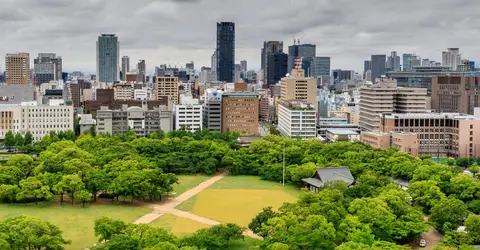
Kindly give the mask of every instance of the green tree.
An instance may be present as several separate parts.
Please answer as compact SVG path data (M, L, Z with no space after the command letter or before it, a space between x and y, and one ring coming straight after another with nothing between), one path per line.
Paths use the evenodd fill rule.
M91 200L89 192L87 190L83 189L83 190L76 191L74 197L79 200L82 204L82 207L85 207L85 203Z
M262 229L262 224L266 222L270 219L276 217L278 217L280 214L272 210L272 207L266 207L268 208L263 208L263 211L258 214L257 216L253 218L251 222L247 227L255 233L260 235L261 227ZM262 235L260 236L265 236L263 235Z
M230 242L233 240L241 239L243 238L242 234L243 230L242 228L236 225L232 224L227 224L225 225L217 225L207 229L201 229L189 236L182 238L180 244L183 248L183 246L195 246L201 249L226 249L230 246Z
M465 224L466 230L471 239L473 244L480 244L480 215L469 215L467 219L465 220Z
M123 221L115 220L111 219L107 217L102 217L96 220L95 219L94 226L95 236L99 236L99 242L106 240L106 241L111 240L112 236L120 234L126 227L126 225Z
M169 242L162 242L152 247L144 248L144 250L178 250L179 248L175 245Z
M431 210L431 214L429 219L437 230L444 232L451 230L456 230L462 223L466 219L468 214L467 207L462 201L457 199L453 197L449 197L438 202Z
M14 151L19 151L24 145L24 139L21 133L17 133L15 136L15 148L16 150Z
M434 181L429 181L421 181L415 182L409 186L408 191L413 199L414 203L424 208L426 211L430 210L433 206L442 200L445 199L445 195L436 184L438 184Z
M0 185L0 200L4 202L8 202L12 203L16 200L16 196L19 191L19 187L16 185Z
M71 198L73 207L75 204L75 193L81 190L85 189L85 186L81 179L78 175L74 174L75 175L67 175L63 176L61 181L55 186L55 189L62 197L64 193L67 193L70 198ZM63 200L62 198L61 196L61 200Z
M1 166L0 164L0 184L6 184L17 185L20 180L24 179L25 176L21 169L15 166Z
M110 183L110 179L105 171L97 168L96 168L87 172L85 178L85 185L87 189L92 195L95 202L97 201L97 195L99 191L105 190L109 187Z
M9 247L1 249L64 249L65 244L70 244L70 241L63 238L62 233L58 227L36 218L22 216L11 218L0 223L0 234Z
M310 215L302 222L289 228L289 233L287 241L289 246L290 246L294 249L334 249L335 245L333 242L336 236L335 233L335 229L332 223L329 223L325 217L320 215Z
M21 154L15 154L17 155L12 155L7 162L7 165L17 167L23 171L23 172L27 177L31 175L35 166L33 159L29 155Z
M26 146L30 146L33 142L33 136L31 132L29 131L27 131L24 138L24 145Z
M20 182L20 191L17 193L16 198L19 201L24 201L25 205L28 201L34 201L37 203L39 199L44 200L49 200L53 199L53 195L50 191L49 187L47 186L43 186L42 184L37 178L33 177L30 177L26 179L21 181Z
M15 145L15 137L12 131L10 129L5 135L4 140L4 144L7 149L12 149Z

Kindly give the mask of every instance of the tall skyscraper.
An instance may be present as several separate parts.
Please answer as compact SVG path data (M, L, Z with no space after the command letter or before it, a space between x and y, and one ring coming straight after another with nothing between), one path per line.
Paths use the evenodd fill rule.
M240 63L241 67L241 72L246 72L247 70L247 62L246 60L242 60Z
M103 34L98 37L97 46L97 70L96 77L99 82L113 82L119 80L119 53L120 55L118 37L114 34Z
M279 41L264 41L264 43L263 47L261 51L261 68L263 71L263 78L264 84L266 84L271 81L268 80L268 74L269 76L268 69L268 60L270 55L272 54L279 53L283 53L283 42Z
M38 84L47 83L53 80L59 81L63 79L62 73L62 57L56 57L56 54L52 53L39 53L37 58L34 59L34 67L35 77L37 78Z
M146 71L146 65L145 60L139 60L139 62L137 64L137 71L138 69L137 76L137 82L145 83Z
M126 78L126 73L130 72L130 60L129 56L123 56L122 59L122 80L125 80Z
M266 68L269 75L265 78L269 80L265 83L268 87L277 83L288 73L287 69L288 65L288 55L284 53L275 53L268 55L269 59L267 60L268 64Z
M403 71L409 72L413 71L413 67L416 66L421 66L422 62L421 58L418 56L414 54L403 54Z
M216 48L217 54L217 63L216 67L217 73L217 81L233 82L234 78L235 52L235 24L232 22L221 22L217 24L217 44Z
M309 78L305 77L305 71L301 67L302 63L302 59L300 57L295 60L295 68L291 72L290 76L281 79L281 94L280 98L283 100L305 100L307 103L315 105L317 110L318 105L316 96L317 82L315 78Z
M398 56L396 51L392 51L390 56L388 57L387 61L386 70L390 72L399 72L401 69L400 61L400 57Z
M15 54L7 54L5 58L6 76L6 83L10 85L24 84L28 84L31 82L30 71L30 58L28 53L19 53Z
M313 72L312 76L314 77L329 76L330 74L331 62L331 58L329 57L315 57L313 63L314 63L312 71Z
M333 71L333 77L335 82L339 82L343 80L351 80L353 79L355 74L354 70L348 70L336 69L334 70Z
M364 79L369 80L367 79L366 79L366 75L367 71L371 70L372 64L371 60L365 60L364 63L364 68L363 75Z
M460 65L462 60L461 55L459 51L459 48L448 48L447 51L442 52L442 66L448 66L452 67L452 70L455 71L457 70L457 66Z
M371 80L374 84L376 78L380 78L381 76L386 74L386 55L372 55L371 58L372 65L371 74Z
M290 72L295 66L295 61L298 57L302 58L302 64L304 64L309 61L313 61L316 56L316 45L310 44L297 44L295 45L289 46L289 50L288 55L289 55L288 64L288 71ZM304 68L305 71L309 71L311 69L306 69ZM308 74L309 76L309 72L305 72L307 76Z

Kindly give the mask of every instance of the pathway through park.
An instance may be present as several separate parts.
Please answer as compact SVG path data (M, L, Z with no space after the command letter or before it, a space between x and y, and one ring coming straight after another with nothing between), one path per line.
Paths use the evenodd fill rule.
M147 224L152 222L164 214L169 213L179 217L181 217L196 221L208 225L217 225L222 223L205 217L200 216L187 212L176 209L174 208L201 192L226 176L229 172L223 172L203 182L197 186L185 192L179 196L175 198L171 199L160 205L152 205L153 211L145 215L135 221L134 224ZM255 234L251 230L246 230L244 233L245 236L251 237L257 239L262 239L261 237Z

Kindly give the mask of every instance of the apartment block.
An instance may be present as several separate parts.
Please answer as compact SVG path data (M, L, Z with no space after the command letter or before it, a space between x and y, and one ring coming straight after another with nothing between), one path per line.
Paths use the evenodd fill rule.
M480 85L479 87L480 77L470 76L435 76L432 78L431 101L431 107L436 112L455 112L469 114L474 114L474 107L480 107Z
M317 104L316 99L317 99L316 92L316 79L312 78L306 78L304 70L298 67L292 70L290 75L281 79L281 94L280 98L283 100L303 100L308 103L316 105ZM297 62L298 65L300 62Z
M134 130L137 137L141 137L149 135L151 133L160 131L169 132L172 128L171 111L169 111L167 106L159 106L158 108L148 109L146 105L139 107L138 106L130 107L123 105L122 109L114 110L108 109L108 107L103 107L97 111L97 133L108 133L113 135L118 134L125 134L128 132L129 128Z
M417 138L417 134L413 133L405 132L393 132L389 133L377 132L364 131L361 132L360 141L366 144L368 144L375 148L378 148L386 150L391 147L396 148L401 152L407 153L415 157L419 156L419 141Z
M60 100L50 100L49 105L38 105L37 101L29 102L25 102L15 105L0 105L0 139L4 139L5 134L10 130L16 133L23 133L30 132L36 141L40 140L51 131L59 132L64 131L73 130L74 117L73 112L74 110L70 103Z
M359 124L363 131L375 131L379 130L381 115L385 113L426 113L426 104L427 88L407 88L397 87L397 82L395 79L381 78L377 78L375 84L361 88L360 91L360 119Z
M311 139L316 138L317 134L316 121L316 113L314 105L301 100L280 100L278 107L278 128L281 134L286 137L292 138Z
M30 58L28 53L19 53L15 54L7 54L5 58L6 80L6 84L13 85L23 84L27 84L31 83L30 66Z
M131 84L116 84L113 86L114 92L114 99L117 100L133 100L134 98L134 86Z
M173 102L173 104L179 104L179 82L178 77L163 76L161 77L157 77L156 80L156 99L159 100L161 96L168 96L169 100Z
M222 132L230 131L231 132L235 131L249 135L259 135L259 95L254 93L232 92L224 92L222 95L222 122L221 120L222 128Z

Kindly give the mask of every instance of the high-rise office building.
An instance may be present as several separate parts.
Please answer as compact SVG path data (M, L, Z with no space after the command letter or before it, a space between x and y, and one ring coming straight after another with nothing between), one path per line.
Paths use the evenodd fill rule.
M137 64L137 71L138 69L137 76L137 82L145 83L146 71L146 65L145 60L139 60L139 62Z
M329 76L330 75L331 59L330 57L315 57L313 63L313 67L312 72L313 72L312 76L315 77Z
M460 65L462 60L461 55L459 51L459 48L448 48L447 51L443 51L442 54L442 66L448 66L452 67L452 70L455 71L457 70L457 66Z
M211 68L213 72L215 72L216 75L217 67L217 51L215 50L212 55L211 58Z
M448 113L464 113L474 115L474 107L480 107L480 93L479 95L480 87L480 77L470 76L435 76L432 78L431 99L431 107L435 112Z
M305 101L297 100L280 100L278 107L278 128L282 136L292 138L311 139L315 139L317 135L317 125L316 112L313 104L309 103Z
M130 60L129 56L123 56L122 59L122 76L121 80L124 80L125 82L126 76L126 75L129 71L130 73Z
M7 54L5 58L6 76L6 83L10 85L23 84L28 84L31 82L30 71L30 58L28 53L19 53L15 54Z
M103 34L98 37L97 46L97 68L96 79L100 82L110 82L119 81L119 60L120 48L117 35L112 34Z
M372 55L371 58L372 66L371 73L371 81L374 82L376 81L376 78L380 78L382 76L386 75L386 56L384 55Z
M243 61L240 61L241 68L241 72L246 72L247 70L247 61L245 60L241 60Z
M217 71L217 81L232 82L234 81L235 50L235 24L232 22L221 22L217 24L217 43L216 47L217 55L217 65L216 63Z
M332 71L332 75L334 79L335 82L340 82L343 80L351 80L354 78L355 72L354 70L347 70L337 69Z
M203 128L208 129L212 132L221 132L222 120L222 96L223 92L221 90L211 89L207 89L205 92L205 100L203 112Z
M364 87L360 89L360 126L363 131L378 131L380 128L380 123L381 115L385 113L426 113L426 106L427 88L398 88L396 79L381 78L377 78L375 83L373 85Z
M268 57L269 57L267 61L268 65L265 68L268 75L265 77L268 81L264 83L268 86L274 85L280 81L283 76L284 78L287 73L288 73L287 69L288 65L288 55L284 53L272 53L274 54L269 54Z
M392 51L390 56L389 56L387 60L386 71L393 72L399 72L401 69L400 60L400 56L398 56L396 51Z
M364 63L364 68L363 75L364 79L368 80L370 79L366 79L366 75L367 71L371 70L372 64L371 60L365 60Z
M57 81L63 79L62 74L62 58L57 56L53 53L39 53L37 58L34 59L34 68L35 76L37 80L37 84L47 83L51 81Z
M310 63L316 56L316 45L310 44L294 44L296 45L289 46L289 49L288 53L289 57L288 62L288 72L290 72L295 66L295 61L298 57L302 58L302 67L305 71L306 75L311 75L309 71L310 69L311 68L306 68L304 67L307 63L309 67L310 65L309 61Z
M272 54L279 53L283 53L283 42L279 41L264 41L264 43L263 47L261 51L261 70L262 68L264 75L264 79L263 77L264 84L268 84L266 83L269 82L268 77L268 60L270 55Z

